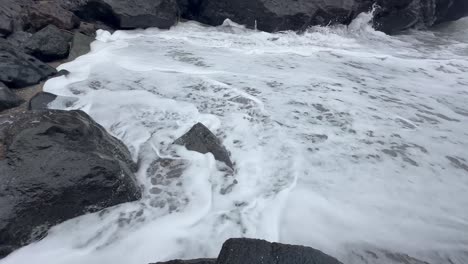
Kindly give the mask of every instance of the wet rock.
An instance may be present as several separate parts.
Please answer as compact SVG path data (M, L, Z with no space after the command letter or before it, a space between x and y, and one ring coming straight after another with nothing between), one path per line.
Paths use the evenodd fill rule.
M73 13L67 10L60 5L60 1L36 1L33 5L29 6L28 10L27 23L27 27L33 29L31 30L37 31L45 27L50 24L62 29L70 30L74 28L78 27L80 20Z
M111 26L122 29L129 29L155 27L167 29L176 23L178 18L178 8L176 0L89 0L78 7L75 13L81 18L86 21L100 21Z
M90 45L94 40L94 38L85 35L80 33L76 33L73 37L70 51L68 59L73 60L82 55L87 54L90 50Z
M0 39L0 81L2 82L11 88L20 88L36 84L50 76L56 73L55 69L42 62L35 58L24 53L18 48L13 46L5 40Z
M2 0L0 3L0 37L5 37L12 33L15 29L15 27L19 27L21 23L21 16L22 8L19 1L9 0Z
M48 110L50 111L28 111L0 117L0 144L4 150L0 163L0 233L1 249L4 255L13 250L43 237L51 226L86 213L99 211L104 208L139 199L141 195L133 173L137 169L126 147L118 140L110 135L84 112L77 111Z
M16 107L23 103L23 100L20 98L2 83L0 81L0 111Z
M223 162L232 169L233 165L229 157L229 153L219 140L207 127L200 123L197 123L185 134L173 143L176 144L185 146L188 150L195 151L202 153L202 154L211 153L213 154L215 159L219 161Z
M223 0L204 0L200 1L192 0L179 0L181 7L181 12L186 18L191 19L195 18L199 21L211 25L221 25L225 19L229 19L237 23L243 24L250 28L256 28L260 30L271 32L283 30L303 30L312 25L326 25L340 23L349 23L359 12L369 10L371 6L371 1L357 1L353 0L345 1L328 0L330 1L316 0L288 0L284 1L268 0L241 0L237 1Z
M267 263L284 264L295 264L299 263L316 264L342 264L340 261L318 250L308 247L275 243L271 243L264 240L241 238L237 239L229 239L224 243L218 258L217 260L217 264L243 264L247 263L252 264L263 264Z
M57 95L51 93L45 92L40 92L31 98L28 104L28 110L44 110L48 109L48 104L55 100L57 97Z
M170 260L172 261L153 263L156 264L214 264L216 263L216 259L197 259L193 260Z
M72 35L59 29L53 25L49 25L43 29L33 35L27 42L24 47L25 52L36 57L43 61L47 62L67 58L69 51L69 42L71 41Z

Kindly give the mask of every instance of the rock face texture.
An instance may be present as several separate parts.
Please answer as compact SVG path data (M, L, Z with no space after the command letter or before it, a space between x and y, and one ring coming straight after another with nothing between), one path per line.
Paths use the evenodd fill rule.
M81 18L86 21L100 21L106 24L117 28L126 29L157 27L165 29L169 28L177 22L178 16L178 7L175 0L95 0L87 0L89 1L84 1L76 7L75 13Z
M200 123L197 123L185 134L174 142L174 144L181 145L185 146L188 150L195 151L204 154L208 153L212 153L216 160L223 162L232 169L233 165L229 157L229 153L219 140L207 127Z
M0 81L0 111L1 111L12 108L18 106L23 103L23 100L20 98L2 83Z
M25 43L24 48L27 53L36 57L43 61L48 62L62 59L67 58L69 51L69 43L72 39L72 35L61 30L53 25L49 25L36 33Z
M55 69L42 62L37 59L22 52L21 49L14 47L4 40L0 38L0 81L9 87L14 88L20 88L39 83L39 82L56 73Z
M220 25L227 17L237 23L243 24L251 28L256 28L260 30L271 32L283 30L301 30L313 25L325 25L341 23L349 23L359 12L367 10L369 5L362 5L358 2L354 0L312 0L281 1L277 0L241 0L237 1L223 0L206 0L197 2L189 1L187 6L199 14L194 16L201 22L212 25ZM190 13L184 10L183 13Z
M41 29L49 25L53 25L59 28L69 30L76 28L80 24L79 18L74 15L71 11L67 10L60 5L52 1L37 1L32 5L28 7L26 11L27 15L27 22L25 27L36 31Z
M28 110L44 110L48 109L48 104L55 100L57 97L57 95L51 93L45 92L39 92L33 97L32 97L28 103Z
M241 238L234 238L232 239L228 239L223 245L217 260L206 259L196 260L175 260L158 264L244 264L342 264L340 261L318 250L308 247L293 245L289 245L277 243L271 243L264 240Z
M135 166L126 147L118 140L110 135L82 111L71 111L50 110L46 111L31 111L10 115L0 116L0 208L0 251L4 256L13 250L43 237L51 226L89 212L95 212L104 208L139 199L141 194L133 173Z

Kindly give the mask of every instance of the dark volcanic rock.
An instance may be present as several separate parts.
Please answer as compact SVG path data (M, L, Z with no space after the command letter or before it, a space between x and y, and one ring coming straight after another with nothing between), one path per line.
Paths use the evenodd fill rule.
M53 25L49 25L33 35L26 43L24 46L26 53L30 54L42 60L47 62L67 58L69 51L69 42L71 41L72 35L59 29Z
M73 60L82 55L87 54L90 50L90 45L94 40L95 39L91 37L77 32L77 33L74 34L72 41L70 52L68 58L69 60Z
M350 1L332 0L288 0L284 1L274 0L240 0L236 1L226 0L179 0L182 14L189 19L195 18L199 21L211 25L221 25L224 20L228 18L237 23L245 25L248 27L270 32L285 30L302 30L312 25L326 25L340 23L349 23L358 13L370 9L371 5L371 1L348 0Z
M188 150L195 151L205 154L209 152L213 154L215 159L224 163L231 168L233 168L233 165L229 157L229 153L219 140L207 127L200 123L197 123L185 134L173 143L176 144L185 146Z
M193 260L173 260L165 262L160 262L154 264L216 264L216 259L197 259Z
M9 18L4 15L3 16L0 12L0 37L3 37L8 35L12 33L13 29L13 22Z
M8 36L7 41L13 46L18 49L23 50L24 44L31 38L32 34L28 32L20 31L15 31L15 32Z
M141 195L133 174L136 168L127 149L120 141L108 134L105 130L82 111L70 111L51 110L47 111L31 111L9 115L0 116L0 167L0 246L0 250L4 255L17 248L43 237L51 226L89 212L95 212L107 207L139 199Z
M100 21L117 28L126 29L156 27L165 29L169 28L177 22L178 16L178 8L176 0L87 0L85 3L78 6L75 12L78 16L86 21Z
M5 40L0 39L0 81L4 83L11 88L20 88L36 84L50 76L56 73L55 69L43 63L35 58L24 53L19 49L13 46Z
M2 83L0 81L0 111L1 111L12 108L18 106L23 103L23 100L20 98Z
M45 27L50 24L54 25L61 29L65 29L69 30L75 28L79 25L79 18L75 16L72 12L63 8L59 3L61 1L38 1L31 5L28 9L27 23L26 26L36 31L41 29Z
M45 92L40 92L31 98L28 104L28 110L44 110L48 109L48 104L55 100L57 97L57 95L51 93Z
M251 239L241 238L243 239L230 239L225 242L219 255L217 262L217 264L270 264L296 264L300 263L309 264L342 264L340 261L318 250L308 247L275 243L271 243L263 240Z

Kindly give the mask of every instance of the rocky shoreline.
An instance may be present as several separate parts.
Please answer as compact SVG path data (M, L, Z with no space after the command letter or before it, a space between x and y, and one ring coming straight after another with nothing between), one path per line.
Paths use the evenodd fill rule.
M468 15L468 3L463 0L426 1L412 0L373 0L331 1L217 0L85 0L59 1L5 0L0 8L0 113L0 139L0 226L0 258L23 246L43 238L51 226L86 213L96 212L108 207L140 199L141 192L134 174L137 168L126 146L114 137L82 111L49 110L47 106L58 97L41 91L41 83L50 78L66 75L66 71L59 72L53 67L57 62L70 61L88 52L97 29L112 30L157 27L163 29L168 29L182 19L189 19L213 26L220 25L227 18L251 28L271 32L286 30L302 31L313 25L349 24L358 14L376 8L373 24L376 29L391 34L407 29L428 27ZM250 239L229 239L224 245L218 259L186 260L175 260L164 263L208 264L275 263L281 264L298 263L337 264L341 262L315 249L299 246L293 246ZM213 154L214 158L226 165L226 170L234 171L235 167L221 141L202 124L197 124L173 143L194 151ZM171 167L171 160L163 160L165 166Z

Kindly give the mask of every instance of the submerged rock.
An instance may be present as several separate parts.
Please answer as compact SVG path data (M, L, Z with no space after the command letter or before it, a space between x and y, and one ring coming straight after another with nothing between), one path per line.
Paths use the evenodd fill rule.
M48 110L50 111L30 111L10 115L0 116L0 164L0 241L0 250L5 255L11 251L43 237L51 226L72 218L91 212L95 212L104 208L139 199L141 195L133 173L136 168L126 147L118 140L110 135L84 112L77 111Z
M1 111L12 108L18 106L23 103L23 100L20 98L2 83L0 81L0 111Z
M36 57L43 61L47 62L67 58L69 51L69 44L72 38L72 35L68 33L61 30L53 25L49 25L43 29L33 35L25 44L24 48L27 53Z
M48 109L48 104L55 100L57 97L57 95L51 93L45 92L40 92L31 98L28 104L28 110L44 110Z
M129 29L155 27L167 29L176 23L178 18L178 8L176 0L88 0L77 7L75 13L81 18L86 21L100 21L111 26L122 29Z
M233 165L229 157L229 153L219 140L207 127L200 123L197 123L185 134L173 143L176 144L185 146L188 150L195 151L202 153L202 154L211 153L213 154L215 159L219 161L223 162L232 169Z
M21 49L13 46L5 40L0 39L0 81L4 83L11 88L20 88L36 84L50 76L56 73L55 69L33 57L22 52Z

